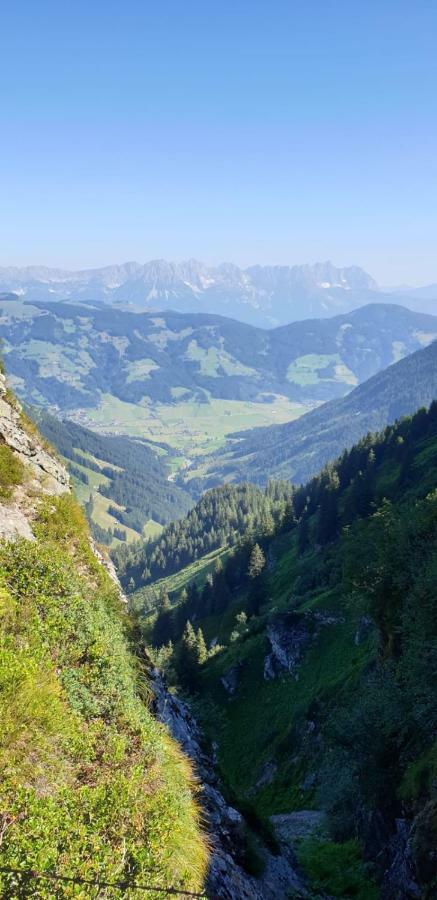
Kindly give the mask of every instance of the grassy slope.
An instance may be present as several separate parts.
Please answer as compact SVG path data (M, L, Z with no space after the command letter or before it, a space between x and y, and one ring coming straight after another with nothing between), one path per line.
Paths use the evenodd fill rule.
M198 889L202 884L207 854L198 819L194 785L188 761L147 709L147 685L140 666L129 650L129 624L121 611L116 589L90 550L86 525L79 508L69 495L55 501L52 497L42 503L34 527L36 541L0 544L0 749L2 829L0 865L103 879L136 879L143 882ZM24 886L14 876L1 875L2 896L21 896ZM54 891L49 882L38 884L38 897L53 898ZM56 890L56 897L78 896L76 888L66 885ZM118 892L107 890L101 896L116 896ZM135 896L127 887L122 896Z
M62 421L34 408L31 413L40 428L62 455L71 472L76 495L82 505L92 502L86 509L90 522L106 530L120 529L125 532L127 543L145 538L156 537L161 531L161 522L169 521L186 512L190 505L190 499L168 481L170 472L156 453L143 443L124 437L110 437L98 435L69 421ZM110 510L111 505L122 513L127 511L127 522L121 522ZM115 535L110 543L113 547L122 542Z
M292 763L293 728L300 720L304 721L312 704L324 697L324 702L350 680L357 677L368 660L371 646L356 647L353 640L356 627L355 621L347 620L342 624L324 628L317 643L311 647L299 669L298 680L285 673L271 682L263 679L263 660L270 649L264 630L268 615L289 609L290 588L296 576L297 558L294 545L283 553L285 538L279 538L272 551L281 555L278 563L268 577L268 590L271 600L254 634L233 643L229 642L230 633L235 628L235 615L245 607L245 595L236 597L223 622L206 620L202 624L207 638L217 636L226 646L226 651L212 658L203 674L202 694L208 694L220 710L219 763L232 789L242 802L250 801L261 817L312 806L312 792L301 788L305 773L305 764L300 758L298 764ZM292 608L301 609L311 608L342 615L344 611L336 590L321 592ZM219 679L236 662L243 662L238 689L234 697L229 698ZM273 758L278 768L271 784L254 791L254 785L262 773L264 764ZM216 724L207 723L213 735ZM305 561L311 566L311 557Z
M224 563L225 559L229 552L228 548L219 548L195 561L181 570L164 578L157 580L153 583L153 592L158 596L164 589L170 596L179 594L189 584L195 582L200 589L203 587L208 573L214 571L215 563L219 559ZM150 592L150 587L145 587L133 592L130 596L131 601L135 607L141 608L141 600L143 596Z

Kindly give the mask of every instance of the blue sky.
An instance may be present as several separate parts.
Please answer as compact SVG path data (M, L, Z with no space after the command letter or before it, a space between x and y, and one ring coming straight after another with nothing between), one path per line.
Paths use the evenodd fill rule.
M41 263L77 268L135 259L197 257L213 264L226 259L240 264L309 262L329 258L338 265L361 264L384 284L437 282L437 3L420 0L309 0L304 1L146 0L64 0L59 2L8 0L1 9L0 265Z

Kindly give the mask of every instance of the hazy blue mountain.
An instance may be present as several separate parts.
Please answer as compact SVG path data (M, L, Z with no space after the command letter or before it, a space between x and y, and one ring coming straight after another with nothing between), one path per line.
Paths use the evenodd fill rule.
M17 293L29 301L66 300L96 300L125 307L130 305L141 310L176 310L180 312L200 312L227 315L252 324L267 327L313 317L323 317L349 311L369 302L384 302L386 298L372 277L357 266L339 268L328 262L311 265L287 266L254 266L244 269L230 263L212 267L192 259L178 264L162 260L153 260L143 265L133 262L101 268L73 272L39 266L0 268L0 291Z
M206 483L211 486L226 479L239 481L244 480L262 484L270 478L288 478L297 483L301 483L318 472L321 467L368 433L377 431L392 423L399 417L413 413L419 407L429 405L437 396L437 340L429 346L410 355L380 372L357 387L343 398L329 402L295 421L281 425L262 428L233 435L223 450L210 460L208 470L203 472L202 486Z
M404 302L410 309L414 309L433 314L437 313L437 284L431 284L416 288L405 288L397 289L396 292L391 292L390 300L395 293L397 301L400 297L400 302Z

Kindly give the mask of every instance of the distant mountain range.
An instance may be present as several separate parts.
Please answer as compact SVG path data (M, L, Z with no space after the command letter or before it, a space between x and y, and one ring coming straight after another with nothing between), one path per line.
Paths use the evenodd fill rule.
M329 402L295 421L281 425L261 428L232 436L225 448L209 461L208 469L203 472L202 489L225 481L247 481L263 484L270 478L285 478L299 484L316 474L323 465L339 456L345 448L349 448L368 433L380 430L400 417L411 414L421 407L429 405L437 396L437 340L427 347L412 354L383 370L357 387L343 398Z
M16 293L30 301L99 301L125 308L130 306L138 310L173 310L181 312L198 312L226 315L254 325L269 327L314 317L319 318L348 312L370 302L387 302L387 297L371 276L357 266L339 268L328 262L311 265L281 266L254 266L244 269L230 263L212 267L195 260L178 263L154 260L143 265L133 262L96 269L72 271L36 266L22 268L10 267L0 268L0 291ZM415 310L430 312L437 311L437 286L393 294L393 302L400 300Z

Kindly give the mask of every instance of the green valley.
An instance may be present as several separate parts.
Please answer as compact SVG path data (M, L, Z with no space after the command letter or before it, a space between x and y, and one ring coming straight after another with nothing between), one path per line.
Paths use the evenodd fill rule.
M235 482L248 479L254 483L265 484L268 478L290 478L296 485L317 473L320 468L370 431L375 431L395 421L397 417L412 414L420 405L429 405L437 394L437 340L427 346L398 361L359 385L344 397L326 403L295 421L281 425L233 434L221 449L209 459L204 460L199 470L186 473L183 479L187 488L192 490L200 485L212 486L225 480Z
M0 900L420 900L437 900L437 2L152 2L40 2L1 4L2 85L0 315Z

